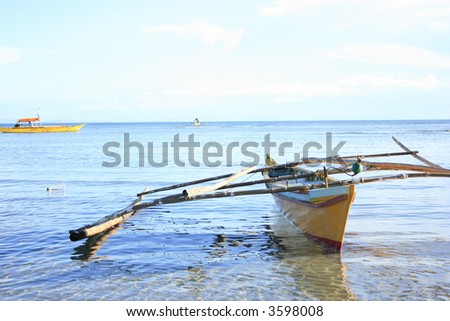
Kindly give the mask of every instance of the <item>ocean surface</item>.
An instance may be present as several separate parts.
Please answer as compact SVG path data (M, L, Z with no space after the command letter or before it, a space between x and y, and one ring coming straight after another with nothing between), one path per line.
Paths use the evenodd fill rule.
M241 165L257 163L262 167L265 149L270 145L270 154L280 162L292 161L307 152L310 157L323 157L335 151L344 156L402 151L390 138L394 135L413 150L420 150L421 156L450 169L450 120L427 121L247 122L204 122L197 128L188 123L117 123L89 124L77 133L29 134L0 134L0 300L310 300L450 300L450 180L443 178L422 178L361 185L357 186L357 196L350 213L342 253L329 253L285 222L270 195L207 200L159 206L142 210L119 227L94 240L70 241L68 232L128 206L146 186L153 188L238 171ZM418 163L414 158L403 156L389 161ZM167 195L170 191L148 196L147 200ZM259 174L249 179L260 179Z

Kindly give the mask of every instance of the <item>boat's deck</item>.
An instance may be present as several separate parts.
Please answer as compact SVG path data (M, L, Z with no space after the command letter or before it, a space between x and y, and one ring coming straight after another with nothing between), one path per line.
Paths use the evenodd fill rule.
M282 192L280 195L304 202L317 203L342 195L347 195L349 191L347 186L335 186L337 187L323 188L317 188L309 190L302 190L291 192ZM268 187L297 186L305 186L319 184L323 183L319 176L316 175L311 177L286 180L267 184ZM288 168L274 171L270 171L267 175L267 177L277 177L291 175L302 175L315 173L312 171L298 167L296 168ZM328 180L333 181L335 180L331 176Z

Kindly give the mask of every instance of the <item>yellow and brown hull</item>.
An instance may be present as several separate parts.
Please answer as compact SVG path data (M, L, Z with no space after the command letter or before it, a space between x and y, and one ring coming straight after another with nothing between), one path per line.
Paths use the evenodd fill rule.
M12 127L10 128L0 127L0 132L7 133L51 133L72 132L76 132L86 125L87 124L79 124L81 125L69 126L62 125L60 126L32 126Z
M340 251L343 243L347 220L351 206L355 197L355 185L343 186L288 192L284 192L273 194L276 203L280 209L284 217L296 227L301 230L310 238L326 245L335 250ZM299 184L303 185L319 183L319 181L310 182L305 180ZM268 187L279 187L286 182L280 183L268 184ZM298 175L308 173L308 171L298 171ZM290 186L296 182L289 182ZM266 178L270 176L265 173Z
M288 221L301 230L310 238L325 244L329 247L334 249L340 251L343 243L347 220L351 205L355 196L355 186L347 186L347 192L341 192L325 200L317 202L306 201L295 197L295 192L278 193L273 195L275 201Z

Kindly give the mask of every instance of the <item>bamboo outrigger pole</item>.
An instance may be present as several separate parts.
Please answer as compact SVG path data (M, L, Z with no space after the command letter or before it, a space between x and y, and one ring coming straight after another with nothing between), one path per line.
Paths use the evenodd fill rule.
M108 230L115 226L119 225L131 216L136 213L135 206L140 204L143 200L143 195L133 202L126 208L113 214L107 216L89 225L84 226L78 229L69 231L70 236L69 237L71 241L76 241L98 234ZM147 187L144 192L148 190Z
M450 173L450 170L440 167L432 167L420 165L407 164L401 163L376 162L362 161L362 164L370 170L404 170L420 172L424 173L437 174L446 174Z
M255 165L254 167L246 168L240 171L226 179L213 185L206 186L202 187L193 188L188 190L183 190L183 195L187 198L194 198L199 195L207 193L221 188L227 185L231 182L236 180L241 177L257 169Z
M370 183L380 181L420 177L450 177L450 170L441 167L422 158L418 158L418 152L410 150L394 138L394 141L406 151L401 152L341 157L337 156L312 160L304 159L298 162L267 166L259 168L253 167L244 169L235 173L217 176L173 185L151 190L146 188L143 192L138 194L138 198L125 209L103 218L93 223L74 230L69 231L70 235L70 240L75 241L105 232L119 225L139 210L164 204L171 204L197 200L250 195L273 194L291 191L306 191L314 189ZM349 172L349 162L360 161L369 170L411 170L417 173L354 178L346 180L332 181L314 184L308 184L288 185L269 188L246 190L233 190L233 188L269 183L280 181L286 181L317 176L321 177ZM313 172L305 174L294 174L231 184L235 180L246 175L261 172L289 168L304 164L310 164L319 162L338 163L344 166L339 169L326 168L322 171ZM411 155L430 166L395 163L369 162L360 160L366 158L400 156ZM224 180L212 185L194 188L175 194L156 199L149 202L143 202L143 198L149 194L195 185L220 179ZM224 191L217 190L229 189Z
M433 163L426 159L420 156L416 153L411 154L411 155L425 164L432 167L438 168L442 168L442 167L434 163ZM411 152L411 150L402 143L394 136L392 136L392 138L396 144L400 147L406 152Z
M300 161L292 162L259 168L253 170L248 173L249 174L259 173L265 171L294 167L305 164L321 163L325 162L332 163L346 164L355 161L359 158L371 158L388 157L401 156L414 155L418 154L418 151L407 151L405 152L396 152L376 154L345 156L346 157L335 156L324 158L314 158L313 160L305 159L305 158ZM202 179L181 183L167 186L155 189L142 192L137 194L138 197L142 196L156 193L180 188L190 186L196 185L221 179L225 179L230 177L236 173L229 173L231 174L226 174Z
M101 233L106 231L120 224L133 215L140 208L136 207L142 202L144 197L148 194L148 187L141 193L140 193L138 198L126 208L113 214L106 216L92 224L84 226L78 229L69 231L70 236L69 237L71 241L76 241ZM213 185L204 187L195 188L190 190L186 190L181 194L175 194L167 198L171 199L182 199L186 200L193 199L202 194L214 191L227 185L233 181L255 170L257 167L252 167L243 169L232 175L223 181ZM160 198L156 204L164 204L165 198Z
M248 190L229 190L211 193L197 194L194 196L189 197L184 193L179 193L156 199L149 202L143 202L141 197L124 210L108 216L92 224L69 232L71 241L77 241L106 231L120 224L141 209L168 204L172 204L198 200L223 198L237 196L244 196L270 194L293 191L307 191L315 189L326 188L341 186L355 185L401 179L424 177L445 177L450 178L450 169L445 173L430 173L426 172L418 173L409 173L393 175L388 175L365 178L364 177L330 182L326 183L294 185L292 186L287 185L273 188L269 188ZM240 183L222 187L227 188L245 186L241 184L246 184L250 185L276 181L277 178L261 180L245 183ZM281 177L277 181L282 180L293 179L300 176L310 177L312 175L290 175Z
M317 184L309 184L288 186L290 185L271 188L249 190L233 191L231 190L199 195L193 198L186 198L178 194L157 199L150 202L144 202L133 207L137 211L142 209L165 204L172 204L197 200L201 200L239 196L243 196L269 194L274 194L284 192L303 191L307 191L315 189L321 189L326 187L326 183L321 183ZM393 175L383 175L374 177L353 179L337 181L328 183L329 187L345 186L387 181L392 180L425 177L446 177L450 178L450 171L446 174L420 173L408 173Z

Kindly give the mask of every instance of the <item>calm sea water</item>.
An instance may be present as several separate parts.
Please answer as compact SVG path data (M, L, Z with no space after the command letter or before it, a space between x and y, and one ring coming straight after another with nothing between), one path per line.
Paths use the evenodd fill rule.
M89 124L78 133L21 135L0 134L0 291L2 300L450 300L450 180L441 178L413 179L357 186L358 194L350 215L342 254L326 253L283 220L270 195L212 200L161 206L141 211L120 227L94 241L70 242L67 231L83 226L127 206L146 185L152 188L237 171L242 161L254 161L255 155L264 156L261 145L268 133L276 145L271 152L281 162L292 160L309 141L319 143L323 149L310 148L311 155L326 156L326 132L332 133L331 150L341 141L346 142L338 152L342 155L382 153L401 150L390 140L393 135L434 162L450 169L450 121L355 121L351 122L293 122L205 123L198 128L182 123ZM217 167L204 166L202 147L209 142L233 151L227 155L209 158L223 163ZM138 146L130 147L129 167L125 167L124 133L129 133L129 140L142 144L145 154L144 167L139 166ZM201 145L190 155L187 148L182 148L176 160L170 144L178 133L179 141L186 142L190 137ZM160 161L165 141L169 143L168 163L161 168L148 165L148 142L153 143L153 160ZM117 167L102 167L102 162L112 163L115 159L104 154L103 147L110 142L120 143L121 147L108 149L122 158ZM240 148L245 142L253 142L252 156L242 154ZM286 148L284 157L277 149L283 143L292 143L292 148ZM201 164L197 167L189 165L189 156ZM186 167L175 166L177 160L186 162ZM417 162L413 159L401 158L393 160ZM61 189L47 191L48 186Z

